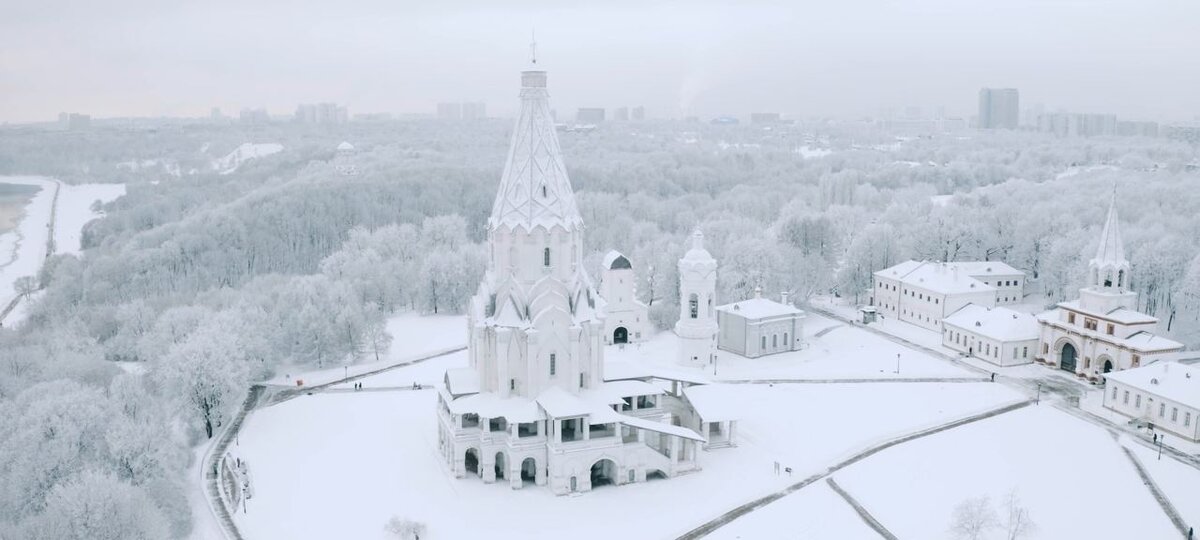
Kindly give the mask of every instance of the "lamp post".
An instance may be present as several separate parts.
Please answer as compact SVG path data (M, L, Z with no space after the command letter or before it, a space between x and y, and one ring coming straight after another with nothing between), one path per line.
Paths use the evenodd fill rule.
M1037 396L1035 402L1035 404L1040 404L1040 393L1041 385L1039 382L1037 385Z
M895 373L898 375L900 372L900 364L901 354L897 352L897 360Z

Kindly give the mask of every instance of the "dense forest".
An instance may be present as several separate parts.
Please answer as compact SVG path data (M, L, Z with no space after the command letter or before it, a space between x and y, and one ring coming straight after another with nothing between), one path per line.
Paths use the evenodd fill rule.
M0 130L0 174L41 174L72 182L126 182L127 195L105 206L106 216L85 226L83 256L54 256L38 277L44 288L21 325L0 330L0 415L11 420L0 424L0 537L164 538L186 536L192 527L185 492L191 450L225 422L250 382L271 376L284 366L308 369L371 360L390 343L383 323L396 312L459 313L481 277L485 263L482 239L508 145L509 120L450 122L405 120L318 127L278 123L251 127L184 122L100 123L92 131L72 133L13 127ZM730 301L748 297L756 287L789 293L799 302L830 293L854 302L870 286L872 272L908 258L936 260L1002 260L1030 274L1037 296L1026 300L1050 304L1075 296L1115 188L1140 308L1162 319L1162 331L1192 346L1200 345L1200 192L1181 187L1200 180L1198 148L1157 138L1062 138L1023 132L969 132L903 139L855 124L816 120L767 128L678 122L609 123L590 133L561 132L561 144L587 230L588 262L596 278L601 254L615 248L629 255L656 325L666 329L678 312L676 263L688 233L699 226L720 266L718 297ZM229 175L212 163L246 142L283 144L283 152L245 162ZM339 141L354 143L357 175L340 175L332 162Z

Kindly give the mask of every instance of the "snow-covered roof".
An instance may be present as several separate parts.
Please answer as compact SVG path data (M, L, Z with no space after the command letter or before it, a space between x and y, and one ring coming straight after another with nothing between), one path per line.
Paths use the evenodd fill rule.
M611 381L602 383L599 388L587 390L584 394L602 400L607 404L622 403L624 398L648 395L657 395L665 393L663 389L643 381L637 380L622 380L620 381Z
M627 269L631 269L631 264L627 257L620 253L614 250L610 250L605 256L603 260L603 268L607 270Z
M658 366L651 367L618 360L606 361L604 375L606 381L630 380L635 379L657 379L675 381L698 385L709 384L713 381L692 370L680 369Z
M1116 201L1114 192L1106 218L1097 252L1093 262L1101 264L1108 263L1125 263L1125 255L1119 229L1119 222L1116 209Z
M473 394L449 401L447 405L451 412L457 414L474 413L484 418L504 418L509 422L532 422L546 418L534 400L520 397L502 398L499 394L487 392L485 393Z
M1077 300L1058 303L1058 306L1065 309L1087 315L1091 315L1127 325L1138 324L1148 324L1157 322L1158 318L1126 308L1118 308L1106 313L1094 312L1083 308L1081 303Z
M619 419L619 423L633 427L693 440L699 442L704 442L707 440L691 429L662 422L652 421L625 415L618 415Z
M949 294L996 291L994 287L985 284L972 276L967 272L945 263L939 263L926 261L918 262L910 260L887 269L876 272L876 276L900 280L906 284L943 294Z
M559 387L555 386L544 390L535 400L550 416L558 418L589 415L598 408L613 412L603 403L596 403L571 394Z
M337 146L337 150L342 151L349 151L354 150L354 146L346 141L344 141Z
M504 170L489 222L490 227L504 226L529 230L539 226L549 228L558 225L571 230L582 226L582 218L578 211L562 156L550 111L544 71L527 71L522 73L521 107L516 121Z
M652 377L651 370L642 365L620 360L606 360L604 367L604 376L606 381L630 380L635 379L646 379Z
M716 310L740 316L749 319L759 319L772 317L798 315L803 316L804 312L792 306L764 298L754 298L720 306Z
M950 267L955 267L971 276L978 278L989 276L1003 276L1022 275L1025 273L1003 262L997 261L958 261L945 264Z
M971 332L1004 342L1036 340L1039 334L1039 328L1037 320L1034 316L1002 307L989 308L974 304L968 304L944 319L944 324L955 326Z
M1149 332L1141 331L1119 341L1124 345L1132 349L1143 351L1168 351L1180 350L1185 346L1181 343Z
M1200 408L1200 367L1172 362L1159 362L1145 366L1110 373L1105 376L1108 380L1127 385L1191 407Z
M729 385L716 384L710 385L691 386L684 390L684 394L695 409L700 418L706 422L719 422L740 419L743 415L742 403L736 394L732 393Z
M475 369L468 367L447 369L444 375L444 381L449 392L454 396L477 393L480 391L478 374Z

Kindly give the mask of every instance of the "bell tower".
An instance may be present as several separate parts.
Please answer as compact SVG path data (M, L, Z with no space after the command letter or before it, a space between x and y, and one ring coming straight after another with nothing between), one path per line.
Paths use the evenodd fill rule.
M678 361L686 365L701 366L709 364L715 355L718 326L715 313L715 289L717 270L717 262L703 246L703 233L697 229L692 235L692 247L678 262L680 285L680 317L675 326L675 332L680 338Z

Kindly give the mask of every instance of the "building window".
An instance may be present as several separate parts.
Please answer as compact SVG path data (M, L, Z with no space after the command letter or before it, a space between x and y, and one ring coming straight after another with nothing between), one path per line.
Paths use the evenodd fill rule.
M542 197L545 198L548 196L547 193L547 187L544 185L542 185L541 188Z
M1135 407L1136 409L1140 409L1141 400L1141 396L1142 395L1139 394L1135 395Z
M1042 347L1042 352L1043 354L1047 354L1048 352L1048 344L1046 344L1044 343Z
M1106 329L1106 333L1109 335L1114 335L1114 326L1112 323L1108 323Z
M1116 399L1118 394L1118 390L1117 387L1114 386L1112 390L1112 399L1114 400Z
M510 390L515 390L515 379L510 379Z
M772 338L772 348L777 348L778 346L778 335L773 333Z
M545 267L549 267L551 264L550 260L551 262L550 247L545 247L543 255L543 262Z
M1084 369L1088 369L1090 368L1090 364L1091 362L1090 357L1085 357L1084 360Z
M1014 348L1012 351L1012 357L1013 359L1017 359L1018 357L1017 352L1018 352L1016 348L1014 346Z
M1190 412L1185 412L1184 422L1184 426L1186 427L1190 426L1191 414Z
M550 375L552 376L556 375L556 354L552 352L549 356L549 361Z
M1126 391L1123 394L1123 404L1128 404L1129 400L1129 393L1130 392Z
M1085 318L1084 325L1085 329L1094 331L1098 329L1098 324L1095 319Z
M789 335L785 332L783 335L783 342L785 346L789 346L789 342L788 339Z
M1140 365L1140 356L1137 354L1133 354L1132 357L1132 367L1139 367Z
M1178 420L1178 408L1173 406L1171 420L1173 422L1177 422Z
M1022 358L1027 358L1028 347L1022 347Z
M1076 320L1076 317L1074 313L1068 313L1068 323L1071 324L1075 324Z
M585 386L585 373L580 372L579 377L579 388L584 388Z
M689 297L689 308L690 318L694 319L698 319L698 296L695 294L691 294Z
M1161 418L1165 417L1165 404L1160 403L1160 407L1159 409L1158 416Z
M761 338L761 344L760 349L766 350L766 338L767 337L763 336Z

